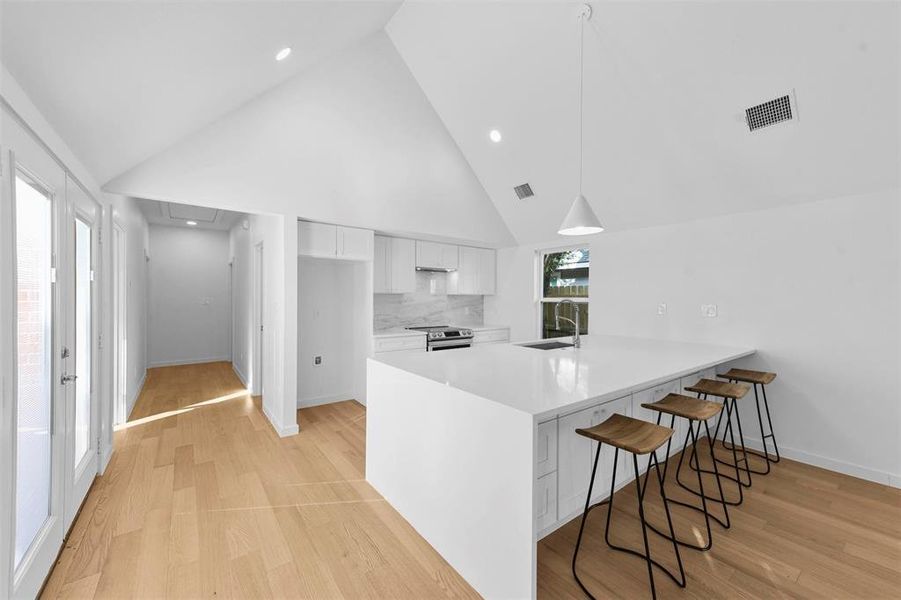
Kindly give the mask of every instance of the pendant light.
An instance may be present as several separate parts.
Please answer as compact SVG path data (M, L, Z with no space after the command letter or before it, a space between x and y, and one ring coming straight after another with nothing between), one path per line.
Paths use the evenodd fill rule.
M590 5L585 4L580 11L580 65L579 104L579 192L559 229L557 234L573 236L601 233L604 229L582 192L584 158L583 143L584 67L584 30L585 22L591 18L592 12Z

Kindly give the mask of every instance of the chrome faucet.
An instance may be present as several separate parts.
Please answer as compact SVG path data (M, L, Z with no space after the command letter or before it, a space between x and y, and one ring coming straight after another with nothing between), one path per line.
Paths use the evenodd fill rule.
M580 348L581 344L580 337L580 311L579 304L569 299L565 299L555 304L554 315L555 313L555 326L559 331L560 325L560 320L568 321L575 327L573 338L573 347ZM575 321L566 317L561 317L559 313L562 305L567 303L572 305L575 312Z

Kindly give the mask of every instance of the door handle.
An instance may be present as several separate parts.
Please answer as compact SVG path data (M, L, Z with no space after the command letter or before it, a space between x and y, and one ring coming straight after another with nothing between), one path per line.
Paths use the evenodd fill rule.
M61 376L61 384L65 385L76 380L77 380L77 375L67 375L65 374Z

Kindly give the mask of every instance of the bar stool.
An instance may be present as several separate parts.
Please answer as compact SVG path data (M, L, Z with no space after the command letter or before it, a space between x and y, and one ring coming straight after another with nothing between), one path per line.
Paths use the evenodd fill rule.
M724 473L720 476L735 482L738 490L738 500L725 500L729 505L740 505L743 501L743 488L748 487L752 484L747 452L744 443L740 416L735 402L746 395L750 388L746 385L739 383L732 383L707 379L702 379L691 386L687 386L685 390L697 393L699 398L707 399L710 395L722 398L725 411L720 413L711 443L711 448L715 445L724 417L726 421L726 426L723 431L723 443L725 448L725 442L727 433L732 444L728 447L732 452L734 462L730 463L713 455L713 460L727 466L733 467L735 471L735 477ZM742 457L738 457L732 421L733 413L737 424ZM693 463L689 461L690 468L706 473L716 475L713 471L701 469L699 462ZM746 483L742 473L748 477ZM739 468L743 462L744 466Z
M773 381L776 377L775 373L733 368L726 373L717 375L717 377L729 380L731 382L743 382L752 384L754 392L763 448L763 452L748 450L753 455L766 459L766 470L751 469L753 473L764 475L769 473L771 464L775 464L781 461L768 406L765 386ZM769 433L765 433L758 392L758 384L762 392L764 406ZM772 459L767 446L767 438L772 438L776 458Z
M645 559L653 598L657 599L652 566L660 569L682 588L687 584L664 489L662 485L660 491L671 535L665 537L672 541L680 573L680 580L665 567L651 558L648 541L647 526L644 513L643 499L646 486L642 487L638 465L638 455L651 454L648 460L648 471L653 460L659 479L661 475L655 452L675 433L671 429L615 413L602 423L587 429L576 429L576 433L598 442L585 506L572 562L572 572L581 589L593 600L593 596L579 578L575 568L588 512L603 504L608 505L604 539L609 547ZM618 458L620 449L632 453L639 513L644 543L644 554L632 549L612 544L609 539L610 520L612 515ZM613 469L611 475L610 497L591 506L591 496L601 450L604 443L615 448Z
M652 403L643 403L642 407L657 412L657 425L660 425L662 414L669 414L671 418L669 427L674 428L676 416L687 420L689 428L684 441L676 473L676 482L683 488L701 498L701 507L674 499L668 501L694 510L704 514L708 540L702 545L683 541L676 538L676 542L680 545L702 551L710 549L712 545L712 535L710 522L711 518L727 529L731 526L728 509L717 466L717 461L712 461L720 499L711 498L705 493L701 471L697 471L698 492L681 482L680 475L689 440L693 443L689 463L697 459L698 438L702 422L705 427L712 457L713 445L709 429L708 420L720 414L723 408L720 403L674 393L670 393L659 401ZM720 503L723 508L725 522L708 511L707 499ZM667 457L660 486L665 485L669 462ZM667 441L666 456L669 458L672 438ZM659 535L667 536L649 524ZM645 475L645 488L650 470ZM697 432L694 431L697 423Z

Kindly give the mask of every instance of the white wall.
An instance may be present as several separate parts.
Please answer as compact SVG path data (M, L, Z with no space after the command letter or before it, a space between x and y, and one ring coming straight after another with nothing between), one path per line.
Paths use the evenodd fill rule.
M250 388L251 358L252 325L251 318L252 294L252 266L251 262L252 252L250 242L249 219L243 219L229 231L229 260L232 265L233 282L232 337L232 366L244 385ZM245 221L249 227L244 227Z
M297 218L268 215L251 215L248 219L248 230L243 230L241 223L230 231L229 251L236 262L235 285L241 292L236 300L235 323L235 369L248 387L255 388L262 377L263 411L280 437L298 433L296 410L297 398ZM263 243L263 279L264 283L263 314L263 373L255 373L254 369L253 274L254 247Z
M229 234L223 231L154 225L150 225L150 366L156 366L230 360L230 348Z
M132 196L210 205L245 212L263 211L385 231L472 240L476 245L513 244L513 239L494 206L385 32L379 32L352 48L303 73L108 183L107 189Z
M791 458L884 483L901 484L901 408L898 401L901 330L901 297L899 293L899 191L894 190L674 225L590 237L591 259L590 332L670 339L705 341L758 348L758 355L745 361L747 367L776 371L779 377L770 388L769 397L781 450ZM486 319L491 322L510 322L514 339L535 338L534 248L516 248L499 251L499 295L486 300ZM752 399L742 405L747 437L759 438ZM699 305L718 304L718 318L701 318ZM657 316L657 303L667 303L667 316Z
M298 406L309 406L354 398L354 370L349 367L353 364L355 339L354 324L354 264L346 261L299 258L298 263ZM322 363L318 367L314 365L314 356L322 356Z
M113 222L121 227L125 235L126 306L126 414L130 414L139 395L144 382L149 361L148 350L149 341L148 318L148 290L149 266L145 258L150 253L149 226L137 205L132 199L118 197L113 200L112 207ZM108 348L113 349L114 328L110 328ZM111 266L115 263L111 259L107 264ZM113 275L108 271L111 280Z

